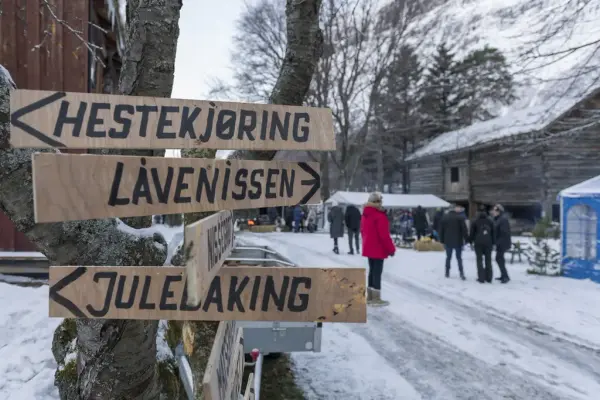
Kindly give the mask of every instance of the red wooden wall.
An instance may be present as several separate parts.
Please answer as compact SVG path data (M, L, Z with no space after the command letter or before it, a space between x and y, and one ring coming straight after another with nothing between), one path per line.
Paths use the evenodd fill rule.
M1 1L0 26L0 63L10 72L18 87L23 89L54 90L77 92L88 92L89 54L85 44L88 40L90 8L88 0L48 0L51 10L40 0L9 0ZM0 251L33 251L34 247L23 234L17 231L8 217L0 212ZM86 150L69 150L69 152L82 153Z

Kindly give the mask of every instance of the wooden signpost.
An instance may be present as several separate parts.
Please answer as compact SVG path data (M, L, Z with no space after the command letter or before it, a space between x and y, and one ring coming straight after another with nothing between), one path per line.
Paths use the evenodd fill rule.
M263 104L221 102L85 93L72 93L31 90L16 90L11 93L10 109L11 113L11 146L17 148L113 148L156 149L175 148L241 149L260 150L310 150L327 151L336 150L331 109Z
M205 371L202 383L203 389L204 399L209 400L238 400L241 388L244 366L243 339L243 330L237 326L235 321L222 321L219 325Z
M254 374L250 373L248 377L247 384L244 393L244 400L254 400L254 388L253 384L254 378Z
M56 266L50 268L49 313L51 317L82 318L227 321L220 323L203 380L204 398L210 400L239 400L244 369L243 332L234 321L366 322L365 268L278 268L222 265L234 246L233 213L229 210L317 203L321 201L319 164L307 162L187 159L174 158L37 153L32 156L35 219L37 223L106 218L214 211L218 213L185 227L186 267L133 267ZM11 92L11 146L15 148L79 148L148 149L183 148L328 151L336 150L332 114L329 109L267 104L236 103L79 93L16 90ZM243 399L254 400L251 377Z
M202 295L206 293L209 285L219 271L222 265L233 249L234 243L234 228L233 213L229 211L221 211L213 215L186 226L184 233L184 245L187 252L186 257L187 281L188 305L192 306L198 304Z
M49 268L50 302L50 317L162 320L192 320L213 321L236 320L250 321L343 322L366 322L365 285L365 268L328 268L250 267L223 267L210 283L199 304L192 306L188 304L189 295L185 289L186 268L166 267L89 267L54 266Z
M320 199L320 177L318 163L275 161L215 160L191 158L177 158L35 153L33 157L33 177L35 218L38 223L93 219L111 217L126 217L268 207L318 203Z

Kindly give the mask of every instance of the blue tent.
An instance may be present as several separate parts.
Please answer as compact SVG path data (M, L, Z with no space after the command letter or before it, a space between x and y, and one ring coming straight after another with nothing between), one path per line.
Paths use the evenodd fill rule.
M561 207L561 245L562 267L565 276L577 279L590 279L595 282L600 283L600 226L598 216L600 212L600 176L593 178L561 191L559 195Z

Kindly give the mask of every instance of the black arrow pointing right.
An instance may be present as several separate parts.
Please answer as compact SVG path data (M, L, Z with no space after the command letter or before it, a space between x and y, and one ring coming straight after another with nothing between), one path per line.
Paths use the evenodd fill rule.
M66 92L57 92L49 96L39 100L11 113L11 124L21 129L42 142L54 147L58 147L62 148L66 147L64 144L49 137L38 130L20 120L21 117L46 106L66 96Z
M59 294L58 292L84 275L87 271L87 267L77 267L75 270L64 277L59 281L52 286L49 291L49 298L62 306L68 310L75 316L79 318L87 318L86 314L81 311L73 302Z
M301 183L303 186L312 185L311 189L309 191L301 200L298 204L307 204L317 192L321 186L321 179L320 174L311 167L305 162L299 162L298 165L300 168L312 176L313 179L307 180L302 180Z

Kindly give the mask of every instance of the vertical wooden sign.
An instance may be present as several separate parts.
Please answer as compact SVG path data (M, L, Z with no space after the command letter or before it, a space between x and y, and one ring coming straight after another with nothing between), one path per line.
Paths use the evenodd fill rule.
M219 325L202 382L204 398L206 400L214 400L237 399L241 384L243 372L243 330L237 327L236 321L222 321ZM240 351L242 360L242 373L240 373ZM233 392L238 389L237 393Z
M206 293L211 282L218 273L224 262L231 252L234 244L233 215L232 211L221 211L185 227L184 238L187 261L186 263L187 279L188 305L195 306Z

